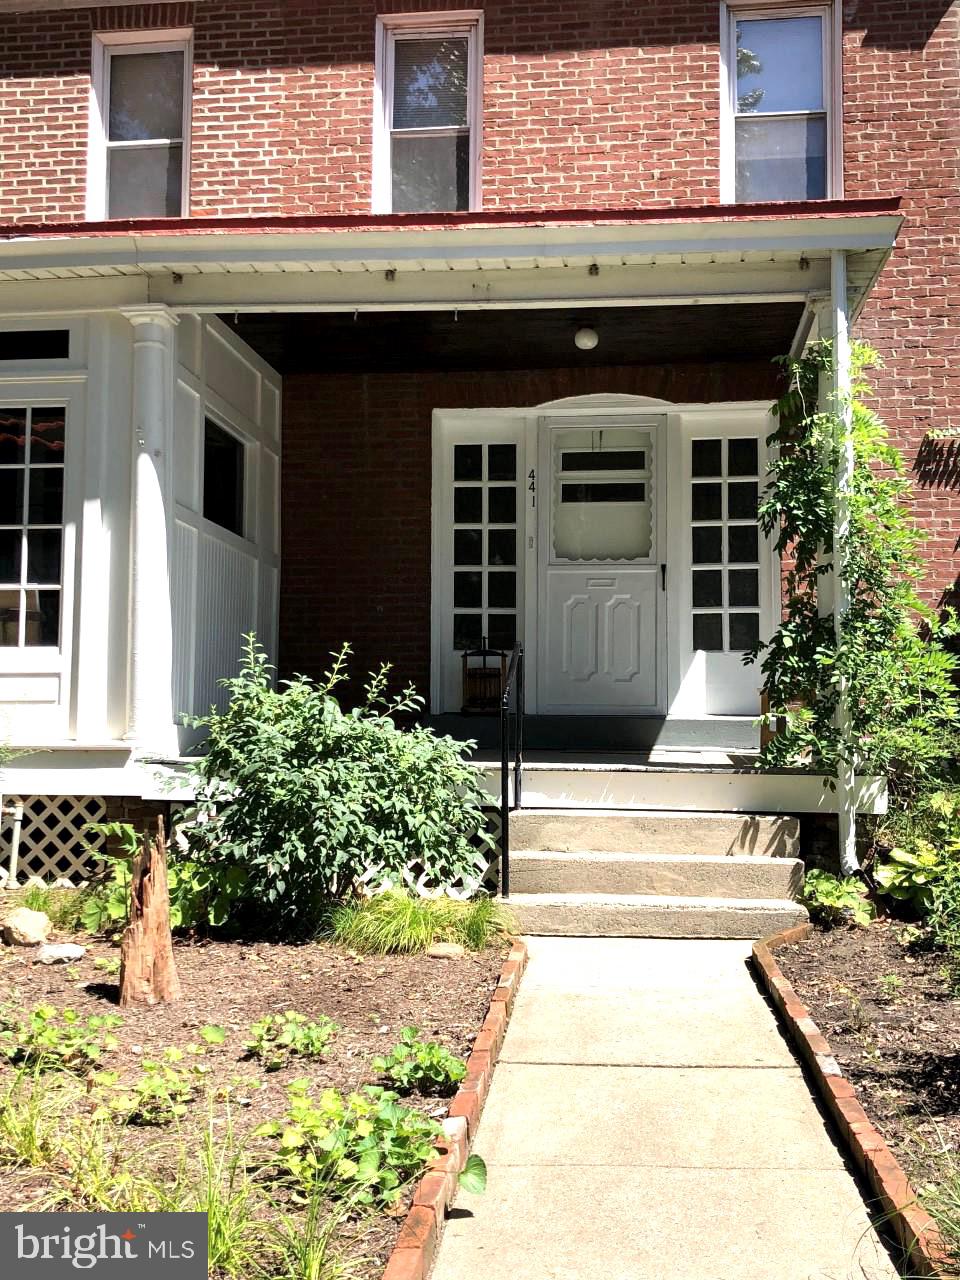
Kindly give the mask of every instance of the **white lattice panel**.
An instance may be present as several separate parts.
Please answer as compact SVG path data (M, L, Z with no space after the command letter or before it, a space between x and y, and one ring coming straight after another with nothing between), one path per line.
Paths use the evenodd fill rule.
M84 831L88 823L103 822L106 811L104 798L92 796L30 796L19 798L5 795L4 802L9 805L21 799L24 807L16 879L16 885L35 883L74 885L89 878L103 843L103 836ZM0 837L0 851L3 855L0 882L6 887L15 887L9 883L10 847L10 829L7 825Z
M476 843L477 856L473 867L455 883L441 889L432 884L422 868L415 864L404 869L402 879L407 888L422 897L435 897L444 896L465 900L472 898L481 887L496 888L500 851L500 832L501 824L499 808L484 807L485 829L494 839L495 843L492 849L477 838ZM389 884L381 878L376 870L371 869L358 879L361 891L372 894L382 891Z

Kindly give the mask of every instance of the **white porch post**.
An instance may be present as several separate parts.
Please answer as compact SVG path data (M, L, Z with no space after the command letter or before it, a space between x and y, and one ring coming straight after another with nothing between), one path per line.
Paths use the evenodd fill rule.
M839 642L845 617L850 605L849 591L844 579L843 555L849 530L849 500L854 468L854 453L852 440L851 359L846 251L831 252L831 310L833 346L833 407L837 417L840 447L836 473L834 517L834 594L833 607L836 635ZM838 768L837 787L840 862L843 875L854 875L859 869L856 848L856 814L855 771L851 762L843 761ZM851 731L847 690L844 681L841 685L838 713L838 728L848 743Z
M133 466L131 506L130 644L127 739L134 741L141 751L152 754L177 755L178 739L173 710L173 641L169 567L168 470L173 434L174 316L162 305L124 313L133 327L133 384L132 388Z

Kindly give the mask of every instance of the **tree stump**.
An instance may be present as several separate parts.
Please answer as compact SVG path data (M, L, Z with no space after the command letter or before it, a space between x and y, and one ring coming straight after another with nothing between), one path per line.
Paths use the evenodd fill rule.
M166 842L162 817L158 818L156 837L145 833L140 851L133 860L131 871L129 922L121 941L120 1005L144 1004L149 1005L177 1000L183 995L175 964L171 937Z

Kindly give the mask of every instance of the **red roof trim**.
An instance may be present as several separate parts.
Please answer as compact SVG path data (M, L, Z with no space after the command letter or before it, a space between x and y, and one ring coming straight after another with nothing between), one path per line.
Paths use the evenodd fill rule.
M900 197L888 198L649 208L530 210L501 209L473 212L418 214L305 215L265 215L250 217L151 218L106 221L0 225L0 239L70 236L170 235L203 233L363 231L419 230L512 225L520 227L696 222L749 222L757 220L896 215L900 209Z

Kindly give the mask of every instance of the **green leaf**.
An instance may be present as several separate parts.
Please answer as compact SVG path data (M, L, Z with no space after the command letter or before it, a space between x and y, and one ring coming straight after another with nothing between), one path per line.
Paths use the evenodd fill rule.
M206 1025L200 1029L199 1035L207 1044L214 1045L221 1045L225 1042L226 1034L224 1028L214 1025Z
M485 1191L487 1183L487 1168L482 1158L476 1154L470 1154L458 1178L458 1184L470 1194L481 1194Z

